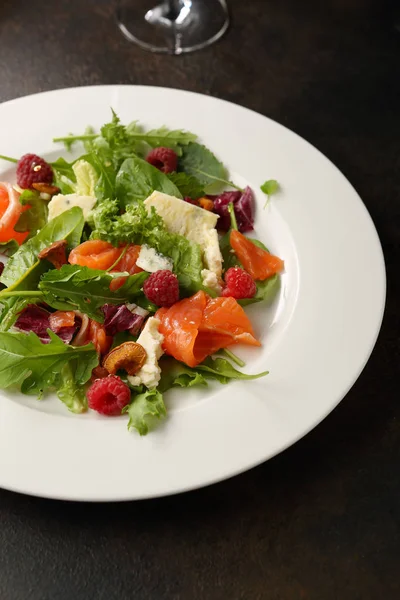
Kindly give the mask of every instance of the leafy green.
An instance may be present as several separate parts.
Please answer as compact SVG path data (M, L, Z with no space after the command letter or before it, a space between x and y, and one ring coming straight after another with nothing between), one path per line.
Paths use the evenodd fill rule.
M157 237L153 235L149 241L149 245L153 247L162 254L172 259L174 266L173 270L178 278L181 291L186 295L191 295L204 288L202 281L201 270L203 269L202 252L201 247L196 243L178 234L172 234L164 231L159 233Z
M235 184L227 180L227 172L224 166L209 149L204 146L197 143L191 143L182 149L182 156L179 161L179 171L183 171L187 174L196 177L205 187L206 193L216 193L226 186L230 186L240 190Z
M86 391L84 385L77 383L79 381L89 380L92 369L96 367L98 363L98 359L97 355L93 355L89 362L76 359L70 361L63 366L56 384L58 397L67 407L72 413L81 413L87 411L87 406Z
M73 168L73 163L68 163L64 158L60 157L55 162L50 163L53 170L54 175L53 184L60 188L62 194L68 194L76 192L76 177Z
M122 304L133 299L139 293L149 273L143 272L129 276L122 287L114 291L109 290L113 275L105 271L92 269L77 265L64 265L58 270L51 270L44 274L38 286L43 295L44 301L50 306L59 310L78 310L99 322L104 322L104 317L101 308L105 303Z
M256 281L257 290L256 295L252 298L238 300L238 303L243 306L245 306L262 301L267 301L265 302L271 303L276 296L279 291L280 287L280 278L278 274L274 274L274 275L263 281Z
M141 244L147 242L150 236L157 237L159 232L165 229L162 218L156 212L153 208L149 213L143 203L128 206L126 212L121 215L117 200L106 200L97 205L93 210L90 216L90 220L94 230L91 237L94 239L100 239L105 240L116 246L123 242Z
M147 435L149 428L148 424L149 418L154 417L160 419L166 417L166 410L162 394L158 389L151 389L139 394L134 397L132 402L122 411L128 413L129 416L128 429L134 428L138 431L140 435Z
M135 130L131 125L126 128L128 136L132 142L139 143L144 143L152 148L157 147L166 147L171 148L180 156L182 152L181 146L187 145L197 139L196 134L181 130L170 130L164 126L158 129L154 129L146 132L139 131L135 123ZM136 149L140 151L140 146L136 145Z
M241 372L234 368L228 360L221 358L214 358L209 357L195 368L194 371L200 371L206 378L217 379L220 383L225 384L233 379L248 380L252 380L268 375L268 371L253 375L248 375Z
M94 196L99 177L95 168L87 160L80 159L74 163L72 168L76 178L76 193L83 196Z
M53 387L58 383L60 374L65 364L76 359L81 368L77 368L74 376L77 385L83 385L90 377L92 368L97 364L98 360L96 350L92 344L75 348L63 343L58 336L48 330L51 340L49 344L43 344L35 333L31 332L29 334L4 332L0 332L0 388L6 388L12 385L21 385L21 392L27 394L37 394L40 398L46 388Z
M170 357L164 357L160 363L160 365L162 372L160 381L158 386L158 390L163 393L174 387L183 387L187 388L199 385L207 386L207 381L203 375L195 370L188 367L184 364Z
M18 313L19 313L29 304L35 304L38 300L35 298L13 296L8 298L2 298L0 304L0 332L8 331L14 324L18 317Z
M279 185L277 181L272 179L273 180L268 180L264 182L264 184L260 186L260 188L265 194L269 196L277 192L279 188Z
M29 231L29 235L27 239L29 239L35 235L47 222L48 214L48 202L41 198L39 192L32 190L24 190L20 196L19 200L22 205L29 205L30 207L26 211L22 212L14 228L15 231L20 232L24 232Z
M66 239L70 247L74 247L79 244L84 224L84 218L81 208L77 207L73 207L50 221L43 227L39 233L22 245L7 263L0 279L1 283L14 290L24 290L35 289L40 276L51 266L45 261L39 261L38 256L39 252L50 245L55 241Z
M2 254L6 256L12 256L19 249L19 245L17 241L14 239L9 240L9 241L0 243L0 254Z
M115 187L116 195L122 206L127 206L138 201L146 199L152 192L156 190L175 197L182 198L180 191L167 176L159 170L142 159L136 157L126 159L122 164L117 174Z
M269 202L270 196L276 193L279 189L279 185L277 181L272 179L264 182L264 184L260 186L261 191L263 191L267 196L266 202L265 203L264 208L266 208Z
M179 190L182 198L189 197L193 199L199 198L205 195L204 186L197 178L184 172L174 172L167 175L170 180Z

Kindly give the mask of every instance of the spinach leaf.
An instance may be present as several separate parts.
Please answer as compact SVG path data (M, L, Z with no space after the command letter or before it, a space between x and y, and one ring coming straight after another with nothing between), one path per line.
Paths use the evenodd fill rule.
M61 269L48 271L42 278L38 286L43 295L44 301L50 306L59 310L79 310L98 322L104 322L104 316L100 308L105 304L122 304L134 299L136 295L140 293L142 287L149 274L142 272L129 276L122 287L114 291L110 291L110 284L114 276L105 271L92 269L76 265L63 265Z
M35 289L40 277L50 266L47 261L39 261L38 256L39 252L50 245L55 241L66 239L70 247L74 247L79 244L84 224L84 219L82 211L79 207L73 207L50 221L43 227L39 233L22 245L14 255L8 261L0 278L0 282L7 286L9 290L24 290Z
M44 390L53 387L58 383L60 374L65 364L72 360L77 360L80 367L76 369L75 378L77 385L83 385L90 377L92 368L98 364L97 352L92 344L75 348L65 344L54 333L49 330L51 342L43 345L37 335L32 332L28 334L4 332L0 332L0 388L6 388L12 385L21 385L21 392L27 394L35 394L42 398Z
M129 416L128 429L134 428L138 431L140 435L146 435L149 430L149 418L154 417L158 419L164 418L166 415L166 410L162 394L158 389L152 389L136 395L130 405L124 408L122 412L127 412Z
M145 200L152 192L156 190L175 197L182 198L180 191L167 176L156 168L140 158L127 158L122 164L120 169L117 174L115 187L116 195L121 205L126 207L130 204Z
M226 186L230 186L238 189L242 189L231 182L227 180L227 172L224 166L209 149L204 146L197 143L191 143L182 149L182 156L179 161L179 170L195 177L204 185L206 193L216 193Z
M274 274L274 275L263 281L256 281L256 285L257 289L256 295L252 298L238 300L238 302L241 306L245 306L262 301L272 303L272 302L278 293L280 288L280 277L278 274Z
M14 228L15 231L20 232L30 231L27 240L34 236L41 229L42 229L47 222L48 214L48 201L43 200L38 192L34 190L24 190L19 199L21 204L25 206L29 204L29 208L26 211L22 212Z
M205 195L204 186L200 181L193 176L183 172L174 172L166 175L179 190L183 198L188 197L195 199L199 198Z

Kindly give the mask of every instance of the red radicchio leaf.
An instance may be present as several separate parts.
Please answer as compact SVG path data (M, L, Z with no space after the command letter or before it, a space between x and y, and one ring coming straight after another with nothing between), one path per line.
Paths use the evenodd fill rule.
M76 317L75 325L67 327L61 327L57 332L55 329L51 328L49 319L50 313L46 310L34 304L29 304L20 314L14 325L14 327L20 331L27 333L32 331L38 336L42 343L50 343L50 337L46 330L52 329L65 344L70 343L79 325L80 317Z
M27 333L33 331L40 339L44 343L50 343L50 337L47 332L47 329L50 329L49 317L50 313L46 310L34 304L28 304L26 308L20 313L14 325L14 327L20 331Z
M233 201L239 231L243 233L253 230L254 226L254 221L255 205L253 193L249 185L243 192L237 191L228 191L218 196L214 197L214 210L220 217L217 223L217 228L223 231L228 231L231 225L231 221L228 206Z
M104 326L107 335L111 336L123 331L128 330L136 326L139 320L141 326L143 321L143 317L132 313L127 307L126 305L118 305L106 304L101 308L105 317Z

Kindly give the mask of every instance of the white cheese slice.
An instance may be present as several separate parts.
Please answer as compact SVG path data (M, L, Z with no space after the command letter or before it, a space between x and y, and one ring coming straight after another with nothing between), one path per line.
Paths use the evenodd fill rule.
M72 207L78 206L82 209L85 220L86 219L90 211L94 206L96 202L96 198L92 196L84 196L76 194L66 194L68 195L58 194L52 198L48 205L48 216L49 220L53 219Z
M146 351L147 355L145 363L139 371L133 376L128 376L129 382L133 385L144 385L149 389L157 387L161 376L161 370L159 366L158 361L163 353L162 344L164 337L158 330L160 320L154 317L150 317L147 321L137 341Z

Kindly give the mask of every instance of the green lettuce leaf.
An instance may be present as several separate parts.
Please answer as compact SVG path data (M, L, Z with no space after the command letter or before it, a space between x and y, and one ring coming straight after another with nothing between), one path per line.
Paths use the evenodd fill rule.
M95 196L96 186L99 180L99 176L95 168L87 160L80 159L74 163L72 168L76 178L76 193L83 196Z
M179 190L181 194L182 198L189 197L193 199L199 198L205 195L204 186L197 178L184 172L174 172L167 175L170 180Z
M44 274L38 286L43 295L43 300L50 306L59 310L78 310L86 314L91 318L101 323L105 320L101 308L105 303L122 304L134 299L140 292L144 282L148 278L148 273L144 272L129 276L122 287L114 291L110 291L110 283L115 276L105 271L92 269L77 265L64 265L59 269L53 269Z
M17 241L14 239L8 240L10 241L0 243L0 254L10 257L11 256L19 249L19 245Z
M226 186L234 187L240 189L231 182L227 180L227 172L224 166L209 149L204 146L197 143L191 143L182 149L182 155L179 161L179 171L182 171L189 175L194 176L200 183L204 185L206 193L216 193Z
M39 252L50 245L55 241L66 239L70 248L79 245L82 234L84 223L84 219L82 211L79 207L73 207L50 221L43 227L39 233L22 245L14 255L8 261L0 278L0 282L8 287L8 291L13 290L24 290L35 289L41 275L50 268L50 264L46 261L39 261L38 256Z
M117 174L115 187L116 195L121 205L126 207L130 204L145 200L152 192L156 190L178 198L182 198L178 188L174 184L166 175L144 160L137 157L126 159L122 164Z
M51 340L49 344L43 344L33 331L28 334L4 332L0 332L0 388L6 388L12 385L21 385L21 391L26 394L35 394L42 398L44 390L54 387L59 381L60 374L65 364L76 359L80 366L75 373L75 380L77 385L83 385L89 379L92 368L98 364L97 352L92 344L76 348L63 343L58 336L48 330Z
M146 435L149 430L149 423L154 417L158 419L164 418L167 414L162 394L158 389L152 389L136 395L130 405L124 408L122 412L127 412L129 416L128 429L134 428L138 431L140 435Z
M57 396L66 406L71 412L79 414L87 410L86 387L76 382L90 379L92 369L98 365L98 356L92 356L91 360L83 362L76 359L70 361L64 365L56 382L57 392Z

